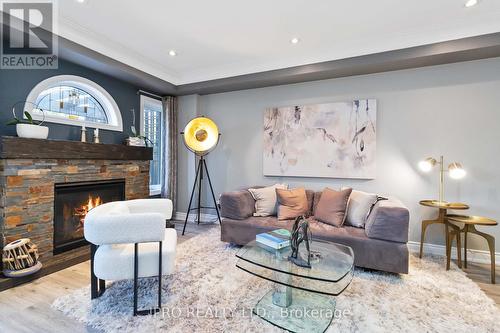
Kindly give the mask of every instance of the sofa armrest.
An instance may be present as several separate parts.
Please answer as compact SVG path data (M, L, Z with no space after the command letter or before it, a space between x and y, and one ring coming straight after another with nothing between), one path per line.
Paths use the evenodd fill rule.
M252 216L255 211L255 201L251 194L248 190L238 190L236 191L226 192L221 194L220 199L221 216L224 217L237 220L242 220Z
M404 243L408 243L409 219L409 211L401 202L395 199L381 200L375 205L367 220L365 227L366 235L370 238L385 240Z

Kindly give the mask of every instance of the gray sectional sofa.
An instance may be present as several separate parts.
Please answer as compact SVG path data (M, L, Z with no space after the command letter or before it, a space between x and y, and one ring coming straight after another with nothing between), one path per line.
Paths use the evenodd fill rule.
M396 273L408 273L409 255L407 246L409 223L409 211L398 199L380 200L371 211L364 229L348 226L336 227L314 220L314 212L322 192L306 190L309 206L310 223L313 239L327 240L349 246L353 249L355 256L355 266ZM223 218L221 228L221 241L242 245L254 240L257 234L281 228L291 229L293 221L278 221L277 216L261 217L254 217L255 201L248 190L244 189L235 191L223 193L220 198L221 214Z

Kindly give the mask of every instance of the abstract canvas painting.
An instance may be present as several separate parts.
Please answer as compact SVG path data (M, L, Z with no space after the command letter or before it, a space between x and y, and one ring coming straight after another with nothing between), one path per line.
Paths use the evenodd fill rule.
M264 175L271 176L292 176L315 177L373 179L376 174L376 128L377 102L374 98L345 102L270 108L266 109L264 119L264 150L263 163Z

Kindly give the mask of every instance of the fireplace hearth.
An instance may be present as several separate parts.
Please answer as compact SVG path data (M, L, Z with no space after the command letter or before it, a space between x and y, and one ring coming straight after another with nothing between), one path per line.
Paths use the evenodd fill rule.
M83 234L84 219L88 211L104 203L123 200L125 199L125 179L120 179L116 180L109 180L55 184L54 207L54 244L53 251L54 255L62 253L87 244Z

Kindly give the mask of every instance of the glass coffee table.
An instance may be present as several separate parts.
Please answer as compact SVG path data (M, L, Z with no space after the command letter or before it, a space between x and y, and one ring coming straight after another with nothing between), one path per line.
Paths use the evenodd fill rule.
M311 252L318 255L310 261L312 268L300 267L287 260L291 252L291 247L279 250L264 249L254 241L241 248L236 255L238 259L236 266L241 269L256 276L274 283L273 288L263 296L253 309L253 313L274 325L286 330L294 332L324 332L331 323L335 315L335 296L341 294L348 286L352 280L354 265L354 254L350 247L334 243L314 240L311 244Z

